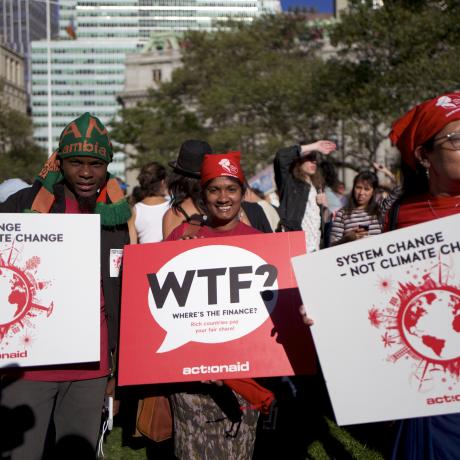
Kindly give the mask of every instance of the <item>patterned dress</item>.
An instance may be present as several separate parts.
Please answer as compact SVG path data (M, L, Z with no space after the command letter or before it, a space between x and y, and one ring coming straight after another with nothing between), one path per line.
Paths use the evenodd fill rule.
M213 383L209 384L196 382L182 384L170 397L173 411L174 431L174 447L176 457L181 460L251 460L254 447L257 423L259 414L258 410L246 409L249 403L225 385L220 387ZM235 228L229 231L219 232L207 226L202 226L196 236L201 237L215 237L254 234L261 232L240 222ZM171 233L167 240L178 240L183 234L188 224L182 224ZM239 407L245 408L241 414ZM241 421L232 421L239 417Z
M174 393L171 398L174 417L174 436L175 454L178 459L185 460L234 460L250 460L252 457L256 433L256 429L259 412L255 410L243 410L241 422L232 422L225 412L232 409L225 407L230 401L223 404L219 401L212 394L206 394L207 387L215 386L215 384L193 384L193 392L186 392ZM247 406L248 404L242 397L232 392L229 388L224 388L235 395L239 406ZM197 385L202 387L203 393L198 393ZM224 410L220 407L224 406Z

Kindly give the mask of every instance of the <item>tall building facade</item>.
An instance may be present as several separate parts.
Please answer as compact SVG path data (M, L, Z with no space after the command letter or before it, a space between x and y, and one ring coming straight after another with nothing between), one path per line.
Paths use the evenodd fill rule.
M90 111L107 124L115 116L118 109L117 94L123 91L125 62L126 55L141 51L152 35L158 32L181 32L192 29L210 31L216 29L222 22L230 20L251 21L260 14L280 12L280 0L60 0L59 39L50 43L51 73L52 145L57 145L59 135L66 123L85 111ZM35 138L44 148L48 147L48 101L47 42L37 41L32 43L32 111L35 128ZM124 177L124 155L117 154L111 171Z
M31 67L30 65L31 53L30 45L31 41L46 38L46 3L42 0L0 0L0 42L8 48L18 53L24 57L24 79L27 92L30 94L31 90ZM56 36L58 28L58 6L57 2L52 0L50 4L51 10L51 37Z
M27 100L24 79L24 59L22 55L0 43L0 103L5 105L12 109L25 114L27 110Z

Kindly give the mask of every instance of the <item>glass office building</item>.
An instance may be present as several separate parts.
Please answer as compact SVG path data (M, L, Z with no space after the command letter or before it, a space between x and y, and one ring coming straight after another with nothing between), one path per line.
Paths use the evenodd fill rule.
M30 79L31 81L30 68L30 41L46 38L46 4L40 0L0 0L0 34L2 43L23 56L25 60L24 73L24 79L27 93L30 94L31 90ZM51 15L51 36L55 38L58 28L58 8L56 3L50 3Z
M119 108L115 97L123 90L124 78L124 61L127 54L139 52L155 32L182 32L190 29L212 31L219 23L230 19L248 21L261 14L280 12L279 0L64 0L60 0L59 39L50 42L51 69L52 147L57 147L59 134L67 123L85 111L89 111L108 124ZM35 138L43 147L48 148L48 76L47 41L34 41L32 45L32 111L35 128ZM117 175L124 177L124 155L119 153L110 169Z

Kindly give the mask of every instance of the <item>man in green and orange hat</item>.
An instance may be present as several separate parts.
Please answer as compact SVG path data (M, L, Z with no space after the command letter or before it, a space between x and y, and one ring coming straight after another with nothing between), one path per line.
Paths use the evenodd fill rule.
M0 204L0 212L77 213L98 213L101 219L101 352L99 364L46 368L25 371L19 379L14 375L5 374L0 382L2 405L7 408L27 406L33 411L34 426L25 432L22 444L10 452L11 460L41 458L50 421L54 420L55 444L70 436L79 441L66 458L94 458L101 420L101 410L106 392L113 387L113 379L108 386L109 375L113 374L112 362L117 345L120 298L120 280L113 268L125 244L129 243L127 222L130 216L130 209L117 180L108 173L107 169L113 155L112 147L107 130L98 118L86 112L67 125L60 136L59 146L43 167L32 187L19 191ZM78 454L79 446L90 447L94 455ZM62 264L71 264L72 260L61 260Z

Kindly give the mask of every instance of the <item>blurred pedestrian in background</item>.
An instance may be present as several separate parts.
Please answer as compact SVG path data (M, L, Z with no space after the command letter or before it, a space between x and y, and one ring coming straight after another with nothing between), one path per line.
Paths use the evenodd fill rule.
M322 226L325 217L324 213L327 208L327 203L324 191L324 183L318 171L318 162L321 154L327 155L336 149L335 143L325 140L321 140L310 144L297 145L279 150L276 154L274 162L275 179L280 199L279 213L281 218L279 227L283 231L289 231L302 230L306 232L307 251L310 252L319 249L321 240Z
M382 232L383 224L383 220L386 213L401 194L401 187L396 185L387 197L377 202L377 193L379 190L379 182L376 173L369 170L361 172L355 176L351 193L347 205L343 208L338 210L333 220L330 235L330 245L335 245L344 243L372 235L376 235ZM393 174L383 167L378 169L384 172L395 181Z
M205 208L202 199L200 181L200 171L202 160L205 154L212 154L212 148L207 142L199 140L186 140L180 147L179 154L176 160L169 163L173 170L168 179L167 185L169 194L171 198L171 207L165 214L163 220L163 238L167 238L176 227L185 222L190 222L192 218L201 221L205 212Z
M166 179L167 181L166 169L160 164L156 162L152 162L142 166L138 179L139 185L133 188L132 196L135 204L132 210L132 216L129 222L131 244L142 243L157 242L162 241L163 237L162 224L164 215L169 208L169 199L167 198Z
M30 185L21 179L17 178L14 178L6 180L0 184L0 203L6 201L10 196L19 191L30 186Z

